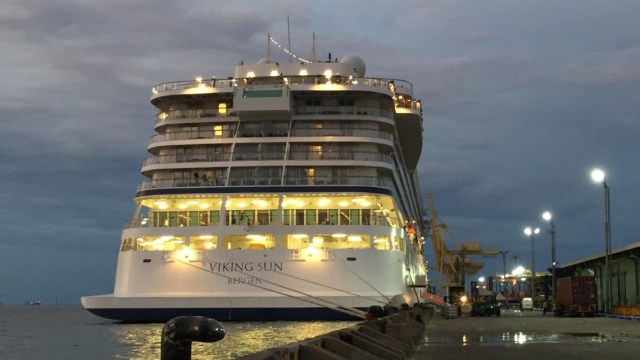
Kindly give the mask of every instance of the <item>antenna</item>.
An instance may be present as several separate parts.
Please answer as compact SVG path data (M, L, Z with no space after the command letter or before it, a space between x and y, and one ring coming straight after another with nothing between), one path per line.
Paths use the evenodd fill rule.
M315 32L313 32L312 35L312 47L311 58L311 62L317 62L317 58L315 42L316 40Z
M270 33L268 33L267 40L267 52L266 59L267 63L270 63L271 61L271 38Z
M290 26L289 23L289 14L287 17L287 21L288 39L289 59L289 63L292 63L292 54L293 52L291 46Z

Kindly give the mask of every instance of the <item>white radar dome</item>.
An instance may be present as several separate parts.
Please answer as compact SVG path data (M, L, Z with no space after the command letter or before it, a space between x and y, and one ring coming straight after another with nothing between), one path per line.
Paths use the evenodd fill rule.
M269 63L266 57L264 57L260 59L257 62L257 64L264 64Z
M359 77L364 77L366 70L366 66L365 62L358 56L356 55L348 55L344 57L338 62L345 64L349 64L352 65L353 69Z

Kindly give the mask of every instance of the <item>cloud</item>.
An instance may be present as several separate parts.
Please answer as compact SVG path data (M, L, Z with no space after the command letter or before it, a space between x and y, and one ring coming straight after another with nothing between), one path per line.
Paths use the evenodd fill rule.
M579 87L586 86L590 87L601 86L620 86L631 85L636 86L640 81L640 70L637 65L640 60L640 47L634 47L618 50L610 50L586 54L565 64L561 64L551 70L545 76L544 81L550 81L562 85Z
M521 235L523 226L539 221L539 212L546 208L558 215L559 259L569 260L590 254L601 244L601 190L588 181L588 170L597 163L609 171L614 198L614 246L637 241L637 189L640 87L638 3L621 1L537 1L533 2L448 0L295 2L283 0L265 2L242 0L232 2L149 0L79 1L10 0L0 3L0 80L4 86L0 88L0 210L5 248L25 255L42 247L50 255L70 264L69 256L83 256L81 266L106 261L104 274L112 275L120 230L134 211L132 200L149 137L153 133L155 109L149 102L151 86L164 82L213 76L227 77L239 61L253 62L266 54L268 32L282 44L287 43L287 14L290 18L293 51L302 57L310 54L312 33L316 33L316 50L321 59L356 53L366 61L368 75L409 80L424 106L424 147L419 169L422 191L432 192L440 214L459 238L486 241L486 248L511 249L525 255L529 244ZM113 279L90 279L109 292ZM287 58L281 49L273 47L273 57Z

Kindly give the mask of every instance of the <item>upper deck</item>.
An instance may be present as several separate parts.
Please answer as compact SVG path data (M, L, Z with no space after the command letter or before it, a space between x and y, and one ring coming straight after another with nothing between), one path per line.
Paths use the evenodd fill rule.
M296 93L316 93L330 97L339 96L343 94L360 94L364 96L381 96L393 104L394 112L393 116L403 152L404 161L409 169L415 169L422 149L422 128L421 101L414 98L412 84L406 80L371 77L364 77L366 68L364 63L358 56L349 55L340 61L307 63L305 62L281 63L262 60L255 64L240 63L236 67L234 76L223 79L206 79L198 78L194 80L163 83L152 88L151 102L166 113L176 103L180 103L191 99L213 95L224 96L233 100L225 110L225 114L243 117L258 117L262 119L288 119L295 113L292 100ZM325 112L328 117L343 115L338 111L332 111L327 107ZM360 115L370 115L369 111L362 110Z

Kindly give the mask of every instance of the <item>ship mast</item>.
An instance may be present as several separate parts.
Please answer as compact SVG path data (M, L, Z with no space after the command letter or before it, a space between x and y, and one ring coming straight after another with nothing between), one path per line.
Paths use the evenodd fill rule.
M287 16L287 21L288 39L288 45L289 53L288 51L289 57L289 63L292 63L292 54L293 52L291 46L290 26L289 21L289 16Z
M267 52L266 59L267 63L270 63L271 61L271 38L270 33L268 33L267 40Z
M316 39L315 32L313 32L312 35L312 45L311 58L311 62L315 63L316 61L317 63L316 45L315 46Z

